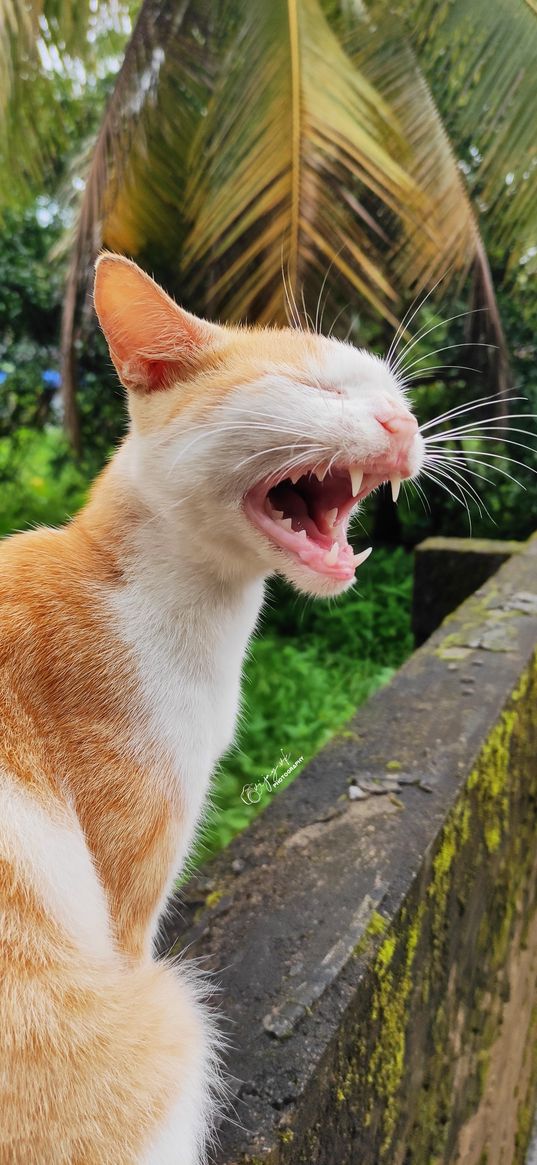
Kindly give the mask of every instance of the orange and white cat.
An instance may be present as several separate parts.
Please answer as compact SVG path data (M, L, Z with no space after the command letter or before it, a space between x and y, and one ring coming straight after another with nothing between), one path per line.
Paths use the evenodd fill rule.
M128 391L131 431L97 482L83 511L62 530L40 529L7 539L0 551L0 893L2 916L0 950L0 1165L198 1165L205 1160L219 1078L218 1041L192 974L154 960L153 946L160 915L191 843L214 766L232 741L239 705L242 661L263 601L264 580L275 571L310 595L331 596L346 590L366 552L354 557L345 534L353 508L380 482L413 476L423 461L423 440L387 363L345 344L308 333L215 326L187 314L130 261L105 253L96 267L95 306L120 378Z

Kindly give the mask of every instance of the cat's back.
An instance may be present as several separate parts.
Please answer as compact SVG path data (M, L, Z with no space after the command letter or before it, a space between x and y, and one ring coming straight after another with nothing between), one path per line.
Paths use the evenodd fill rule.
M0 766L27 782L33 773L47 774L47 782L57 782L62 768L69 764L83 727L100 718L106 703L108 716L111 711L107 675L113 665L115 645L106 603L115 571L92 544L85 531L74 524L63 529L39 529L11 536L0 544Z

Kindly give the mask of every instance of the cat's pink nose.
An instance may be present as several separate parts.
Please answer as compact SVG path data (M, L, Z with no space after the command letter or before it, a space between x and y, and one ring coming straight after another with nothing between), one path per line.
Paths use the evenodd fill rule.
M387 398L380 408L375 409L375 416L379 423L391 436L390 455L390 460L404 475L409 472L409 458L416 434L419 427L416 419L403 403L391 398Z
M383 427L389 432L393 434L399 434L409 436L413 435L418 429L418 424L416 419L410 411L401 403L395 400L387 400L380 409L375 410L376 418Z

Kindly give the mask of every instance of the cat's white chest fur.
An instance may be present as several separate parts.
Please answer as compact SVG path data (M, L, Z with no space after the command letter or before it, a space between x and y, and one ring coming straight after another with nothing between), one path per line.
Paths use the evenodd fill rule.
M147 563L144 571L130 581L112 601L121 639L129 646L137 671L137 684L141 699L142 719L135 729L136 749L154 751L164 759L161 770L157 759L155 779L165 797L179 803L182 821L181 842L178 864L182 862L201 812L211 775L218 760L232 743L239 709L242 663L263 599L264 582L248 583L232 601L216 601L214 594L204 592L198 581L190 604L185 602L185 590L191 591L191 580L179 580L175 573L166 579Z

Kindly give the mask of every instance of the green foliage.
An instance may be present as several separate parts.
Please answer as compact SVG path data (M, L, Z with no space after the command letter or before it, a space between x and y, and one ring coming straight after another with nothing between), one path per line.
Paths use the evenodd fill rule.
M51 426L41 432L25 427L19 428L13 437L0 436L0 537L37 525L59 525L66 521L83 503L88 483L86 475L73 463L64 434L58 427Z
M65 177L74 156L81 156L95 137L107 93L121 63L125 42L132 29L131 19L139 4L126 0L80 0L76 5L70 0L8 0L0 5L0 209L27 204L45 188L49 190Z
M62 507L60 481L90 477L100 469L124 428L125 411L123 394L112 368L104 340L96 330L91 333L80 348L80 407L84 452L82 463L77 466L66 441L51 432L61 424L62 412L61 394L42 380L46 370L59 371L59 338L65 267L60 260L50 257L65 227L56 205L48 199L40 199L31 209L7 210L0 242L0 371L5 377L0 383L0 439L4 439L0 467L0 484L10 482L13 492L22 491L17 513L34 517L31 500L25 489L33 473L23 472L22 455L30 459L52 458L48 463L56 476L52 487L58 499L51 512L69 510L72 496L66 484L66 504ZM27 429L39 432L50 431L43 439L43 449L30 439ZM40 463L33 476L40 477ZM3 498L3 512L9 503Z

